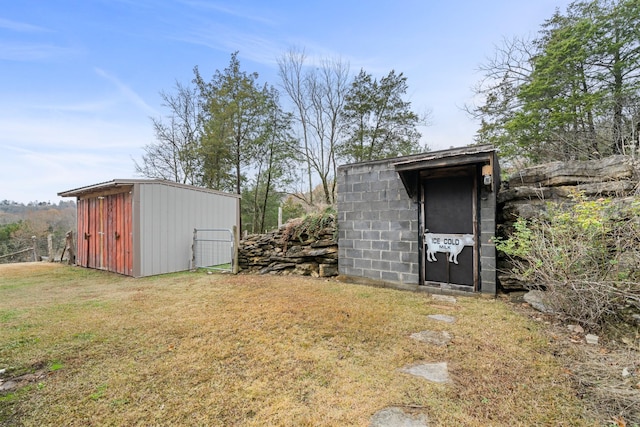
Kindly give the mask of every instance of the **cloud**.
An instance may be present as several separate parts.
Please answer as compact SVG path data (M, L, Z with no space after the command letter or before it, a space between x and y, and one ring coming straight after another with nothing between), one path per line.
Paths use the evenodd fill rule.
M142 110L151 115L159 115L158 111L154 108L145 102L144 99L128 86L121 81L116 77L110 74L104 70L96 67L95 72L100 76L107 80L117 87L120 93L130 102L135 105Z
M134 166L128 154L91 150L80 151L66 150L32 150L14 146L2 146L4 155L0 160L0 165L3 175L11 176L12 182L20 184L0 187L0 200L6 199L24 203L32 201L55 201L59 200L56 193L118 178L129 178L134 176Z
M99 150L103 149L116 150L143 146L153 138L151 124L146 117L132 117L130 122L124 122L118 119L108 121L104 119L88 118L84 117L80 118L73 114L32 114L22 111L17 114L5 116L0 116L0 146L19 146L28 149L41 146L43 150Z
M276 56L282 52L282 47L277 43L272 42L270 39L245 32L236 31L231 27L221 25L213 26L214 25L191 31L190 33L173 37L178 41L201 46L229 54L236 51L240 51L240 56L254 62L271 67L276 66ZM224 37L219 36L224 33Z
M78 113L98 113L106 110L109 108L113 107L118 103L112 99L106 99L102 100L65 104L46 104L30 107L35 110L59 112Z
M6 43L0 42L0 60L15 61L34 61L65 56L77 54L77 49L57 46L49 44L29 43Z
M49 32L49 30L45 28L25 23L15 21L7 20L9 19L0 18L0 28L2 28L18 32Z
M209 1L185 0L182 3L194 9L214 11L219 12L226 15L231 16L245 20L256 22L268 25L274 25L277 23L272 19L270 19L265 16L267 10L262 10L263 14L259 15L253 13L249 13L239 8L232 8L228 6L228 4L223 5L214 3Z

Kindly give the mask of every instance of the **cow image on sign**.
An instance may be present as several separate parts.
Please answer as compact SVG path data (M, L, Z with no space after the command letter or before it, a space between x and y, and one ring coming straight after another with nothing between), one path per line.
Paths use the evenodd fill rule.
M427 247L427 261L432 262L438 261L434 254L437 252L449 253L448 260L453 263L458 264L457 258L465 246L475 246L475 239L473 234L447 234L425 233L424 236Z

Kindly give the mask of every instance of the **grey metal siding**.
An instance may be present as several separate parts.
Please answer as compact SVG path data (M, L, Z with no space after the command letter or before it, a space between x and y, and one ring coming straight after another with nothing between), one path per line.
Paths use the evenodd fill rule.
M136 188L139 198L140 225L138 229L140 233L139 269L137 277L187 270L191 267L191 251L194 228L221 228L230 229L238 225L239 211L239 199L233 195L228 195L161 183L137 183Z
M133 262L133 271L132 273L133 277L141 277L141 258L140 254L143 252L141 237L144 233L144 230L141 222L140 207L140 193L137 186L134 186L132 193L133 200L132 201L132 240Z

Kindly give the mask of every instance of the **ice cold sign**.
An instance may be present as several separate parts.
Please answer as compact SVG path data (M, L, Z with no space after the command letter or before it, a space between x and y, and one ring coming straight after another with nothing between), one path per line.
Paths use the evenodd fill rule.
M447 234L425 233L424 237L427 248L427 261L436 263L437 259L435 256L435 252L449 253L448 261L458 264L457 256L458 256L465 246L475 246L475 239L473 234Z

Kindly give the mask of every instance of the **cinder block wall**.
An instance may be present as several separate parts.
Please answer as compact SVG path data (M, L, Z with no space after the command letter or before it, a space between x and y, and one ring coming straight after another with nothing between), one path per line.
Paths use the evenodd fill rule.
M341 275L405 285L419 285L418 205L410 199L397 172L388 160L358 164L345 165L338 168L338 192L337 201L339 236L339 271ZM479 213L479 254L480 292L494 295L497 290L495 248L493 241L495 234L496 193L499 187L497 182L492 191L482 185L480 190ZM493 176L500 176L497 166Z
M392 283L416 285L419 283L418 238L418 205L410 199L396 171L389 161L379 161L360 164L346 165L339 167L337 180L338 190L337 202L339 237L339 271L341 275L359 277Z
M479 208L480 212L479 237L479 254L480 258L479 262L480 276L480 292L487 294L495 294L497 289L496 270L496 252L494 240L496 227L496 194L499 188L499 183L495 183L493 191L489 191L486 187L482 187L480 191L480 199ZM499 176L499 170L495 169L494 176Z

